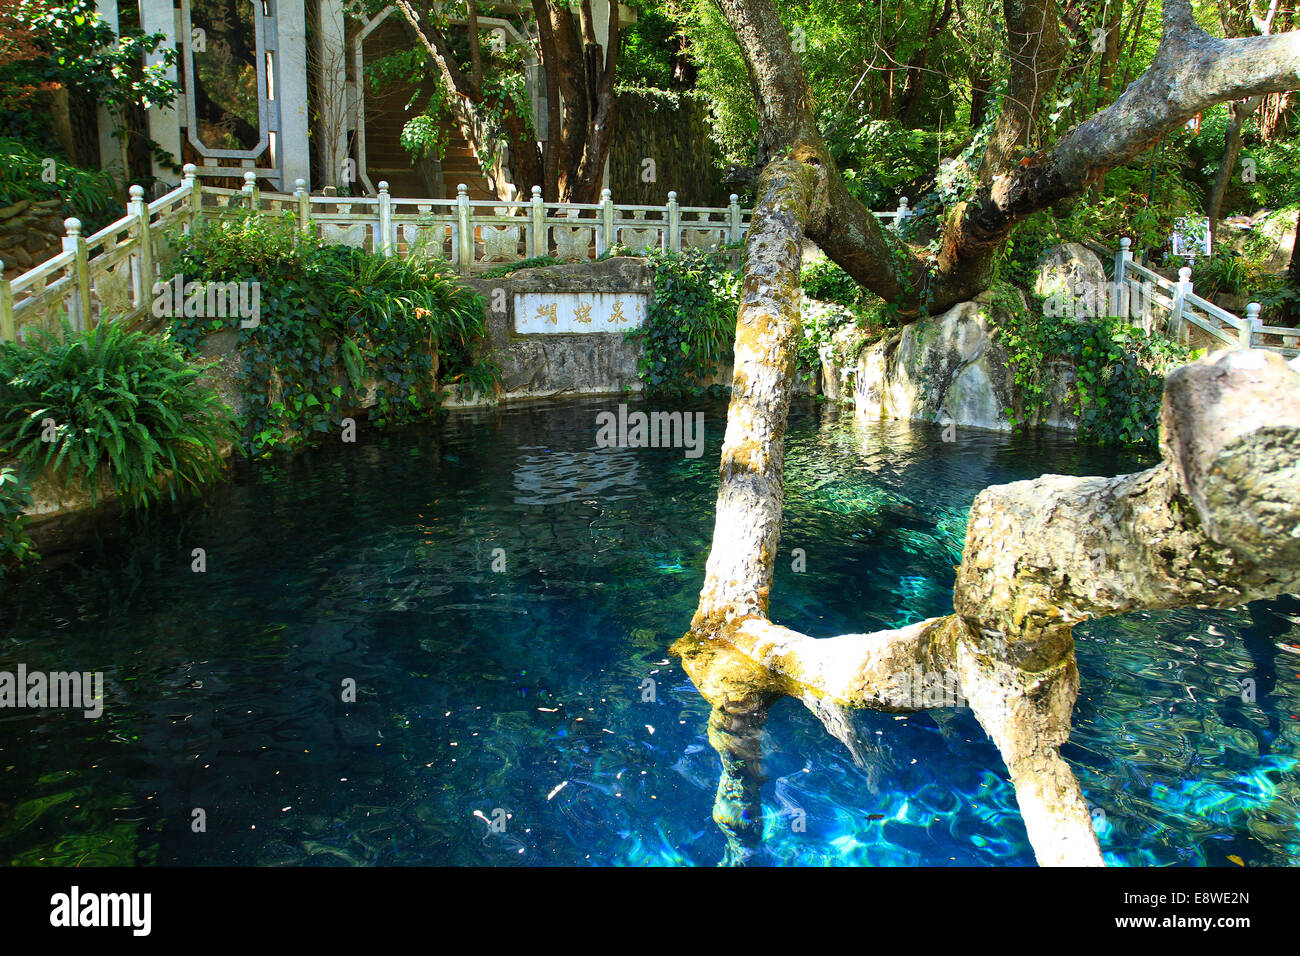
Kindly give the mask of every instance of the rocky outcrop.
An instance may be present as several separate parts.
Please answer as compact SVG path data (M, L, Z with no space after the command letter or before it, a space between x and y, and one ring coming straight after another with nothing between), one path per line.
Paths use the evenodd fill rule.
M61 239L64 234L61 199L55 198L37 202L23 200L0 209L0 263L7 278L19 274L61 252Z
M1036 263L1035 294L1052 302L1055 310L1052 314L1085 320L1107 311L1109 289L1104 268L1099 258L1088 248L1078 243L1066 243L1046 249Z
M866 420L896 418L1008 431L1026 415L1023 390L1017 386L1009 357L994 334L998 321L998 307L985 295L975 301L958 304L942 315L920 320L863 350L858 357L853 394L856 414ZM1050 395L1038 425L1074 429L1078 423L1068 409L1067 398L1074 383L1074 366L1061 360L1043 371Z

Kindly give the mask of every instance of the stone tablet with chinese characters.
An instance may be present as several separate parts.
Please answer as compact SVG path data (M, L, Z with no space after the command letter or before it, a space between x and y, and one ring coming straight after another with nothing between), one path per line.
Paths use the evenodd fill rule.
M517 334L577 334L604 332L623 332L640 326L645 318L648 296L643 293L621 292L521 292L514 295L514 326Z

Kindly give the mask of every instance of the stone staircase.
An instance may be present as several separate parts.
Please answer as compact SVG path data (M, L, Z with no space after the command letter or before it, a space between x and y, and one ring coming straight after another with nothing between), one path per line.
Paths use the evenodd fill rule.
M442 132L449 144L441 164L443 187L441 196L430 196L429 177L420 170L400 142L401 131L410 114L403 112L401 108L409 99L414 89L404 86L388 88L376 110L367 109L366 146L368 175L376 188L381 181L388 181L390 194L403 198L455 198L457 184L467 184L470 199L478 201L492 201L498 198L483 174L468 143L454 122L444 122Z
M449 121L444 124L442 132L448 144L441 166L445 189L445 198L455 198L458 184L463 183L467 185L470 198L477 201L491 201L498 198L488 181L483 175L477 159L456 123Z

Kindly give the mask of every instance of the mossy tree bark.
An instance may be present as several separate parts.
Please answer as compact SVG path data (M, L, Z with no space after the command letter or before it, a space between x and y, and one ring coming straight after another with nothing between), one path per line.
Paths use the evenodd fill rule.
M790 695L823 712L850 707L910 712L930 705L917 694L914 674L940 674L952 680L1004 757L1036 856L1045 865L1099 865L1102 860L1083 793L1058 749L1067 739L1079 682L1071 629L1082 621L1132 610L1198 606L1232 607L1300 588L1300 377L1273 352L1234 351L1175 370L1167 380L1161 416L1162 462L1145 472L1112 478L1048 476L985 489L974 501L954 594L954 614L891 631L817 639L771 623L746 591L712 572L745 566L733 553L751 546L752 539L726 537L731 525L719 522L712 548L731 555L726 563L712 561L693 629L674 648L713 708L750 729L779 696ZM728 788L727 819L754 818L757 810L737 811L737 794L758 798L754 785ZM748 768L759 766L755 733L745 736ZM774 539L752 561L770 570ZM743 602L730 611L717 600L722 593L736 594Z

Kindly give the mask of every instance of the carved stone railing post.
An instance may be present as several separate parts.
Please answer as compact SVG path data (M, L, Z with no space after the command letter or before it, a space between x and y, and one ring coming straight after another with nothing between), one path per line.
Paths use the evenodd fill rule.
M305 179L296 179L294 195L297 203L297 211L298 225L301 232L306 233L310 232L310 198L306 188Z
M379 239L377 251L385 257L391 257L393 253L393 238L392 202L387 182L382 180L379 184L378 202L379 222Z
M742 219L738 193L729 196L728 215L728 243L738 243L742 238Z
M202 186L197 176L197 166L192 163L186 163L183 168L183 185L189 188L188 198L191 209L191 216L184 229L187 234L199 225L202 212Z
M1114 264L1114 293L1112 297L1112 311L1114 315L1127 319L1131 319L1130 310L1130 297L1126 279L1128 263L1132 261L1131 238L1123 237L1120 241L1120 248L1115 257Z
M1261 309L1260 303L1252 302L1247 305L1246 314L1242 321L1239 332L1240 343L1242 348L1249 349L1253 347L1253 337L1255 329L1261 324L1259 316Z
M143 187L134 184L130 189L130 200L128 204L128 214L135 219L135 228L139 239L135 262L135 304L137 308L149 309L152 298L155 279L154 270L154 252L149 210L144 198Z
M612 199L612 192L608 187L601 191L601 207L602 225L597 236L597 256L604 253L615 244L614 227L615 208Z
M902 196L899 201L895 216L894 225L895 232L901 232L904 226L906 220L911 214L908 197Z
M468 274L473 260L474 250L474 240L471 213L466 184L458 184L457 189L457 227L456 260L461 274Z
M1169 330L1170 337L1176 341L1181 341L1182 318L1185 306L1185 296L1193 291L1193 284L1191 280L1191 268L1182 266L1179 270L1179 281L1175 283Z
M251 211L257 212L259 208L259 199L260 193L257 181L256 173L249 171L244 174L244 185L241 190L247 200L247 208Z
M6 279L0 279L0 342L9 342L17 340L17 333L14 306L14 297L10 282Z
M542 198L541 187L534 185L531 192L531 226L529 232L531 239L532 252L528 253L530 257L543 256L549 254L549 244L545 219L545 206Z
M664 247L665 251L677 253L681 252L681 228L680 213L675 190L668 193L666 228Z
M87 250L80 220L70 217L64 222L67 233L62 240L63 251L73 253L72 272L74 293L69 299L69 320L74 328L85 330L90 327L92 308Z

